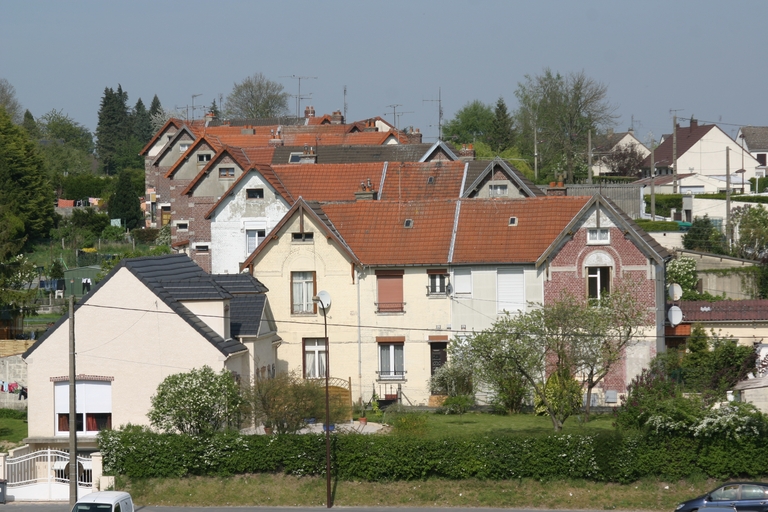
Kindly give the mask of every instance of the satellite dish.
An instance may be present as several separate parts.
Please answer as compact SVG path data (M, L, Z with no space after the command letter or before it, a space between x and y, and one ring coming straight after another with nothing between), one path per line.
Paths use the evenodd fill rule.
M674 301L680 300L682 296L682 289L680 285L675 283L669 284L668 292L669 298Z
M318 293L317 297L317 301L319 302L322 309L326 310L330 307L331 303L331 296L327 291L323 290Z
M680 324L683 318L683 313L681 309L677 306L672 306L668 312L668 319L672 327L674 327Z

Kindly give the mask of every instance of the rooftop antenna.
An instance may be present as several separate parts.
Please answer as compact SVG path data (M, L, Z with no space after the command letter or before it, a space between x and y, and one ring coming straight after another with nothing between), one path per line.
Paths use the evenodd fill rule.
M193 94L192 97L192 118L193 122L195 118L195 98L198 97L202 96L202 94Z
M288 76L280 76L286 78L298 79L298 93L296 97L296 118L299 118L300 107L300 103L302 98L301 93L301 80L303 79L307 80L308 79L316 79L319 77L313 76L306 76L292 75Z
M343 92L343 99L344 97L343 105L343 109L344 121L346 124L347 120L347 87L348 86L344 85Z
M401 104L390 104L392 105L387 105L388 108L393 108L393 114L392 112L393 117L393 121L395 125L395 129L398 130L397 124L398 118L398 116L396 111L397 107L402 106ZM385 113L384 115L389 115L389 113Z
M442 129L443 111L441 99L441 87L439 87L438 100L421 100L424 102L438 102L439 109L438 134L438 140L442 141Z

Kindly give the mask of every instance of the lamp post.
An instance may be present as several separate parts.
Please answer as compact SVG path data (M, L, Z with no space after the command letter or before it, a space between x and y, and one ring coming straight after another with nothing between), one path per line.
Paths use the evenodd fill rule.
M323 290L319 292L317 296L313 297L313 301L319 304L323 311L325 344L325 421L324 425L326 446L326 498L327 508L332 508L331 495L331 473L330 450L330 418L329 395L329 375L330 371L329 362L329 341L327 331L327 309L331 304L331 298L329 293Z

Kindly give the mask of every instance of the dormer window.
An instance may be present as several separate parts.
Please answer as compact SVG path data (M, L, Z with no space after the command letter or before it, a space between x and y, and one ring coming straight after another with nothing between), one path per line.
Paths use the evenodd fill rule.
M591 245L605 245L610 244L610 230L606 228L592 228L588 230L588 234L587 243Z

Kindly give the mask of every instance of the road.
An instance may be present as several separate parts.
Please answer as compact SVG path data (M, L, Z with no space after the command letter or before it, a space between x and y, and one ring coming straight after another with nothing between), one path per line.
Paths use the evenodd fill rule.
M319 512L327 509L323 507L182 507L149 506L145 507L136 507L136 512L266 512ZM68 504L62 503L18 503L10 502L4 506L0 505L0 512L25 512L65 512L69 510ZM334 507L331 509L346 512L430 512L443 509L436 507ZM574 511L566 510L490 508L444 508L452 512L476 512L480 510L484 512L605 512L584 510Z

